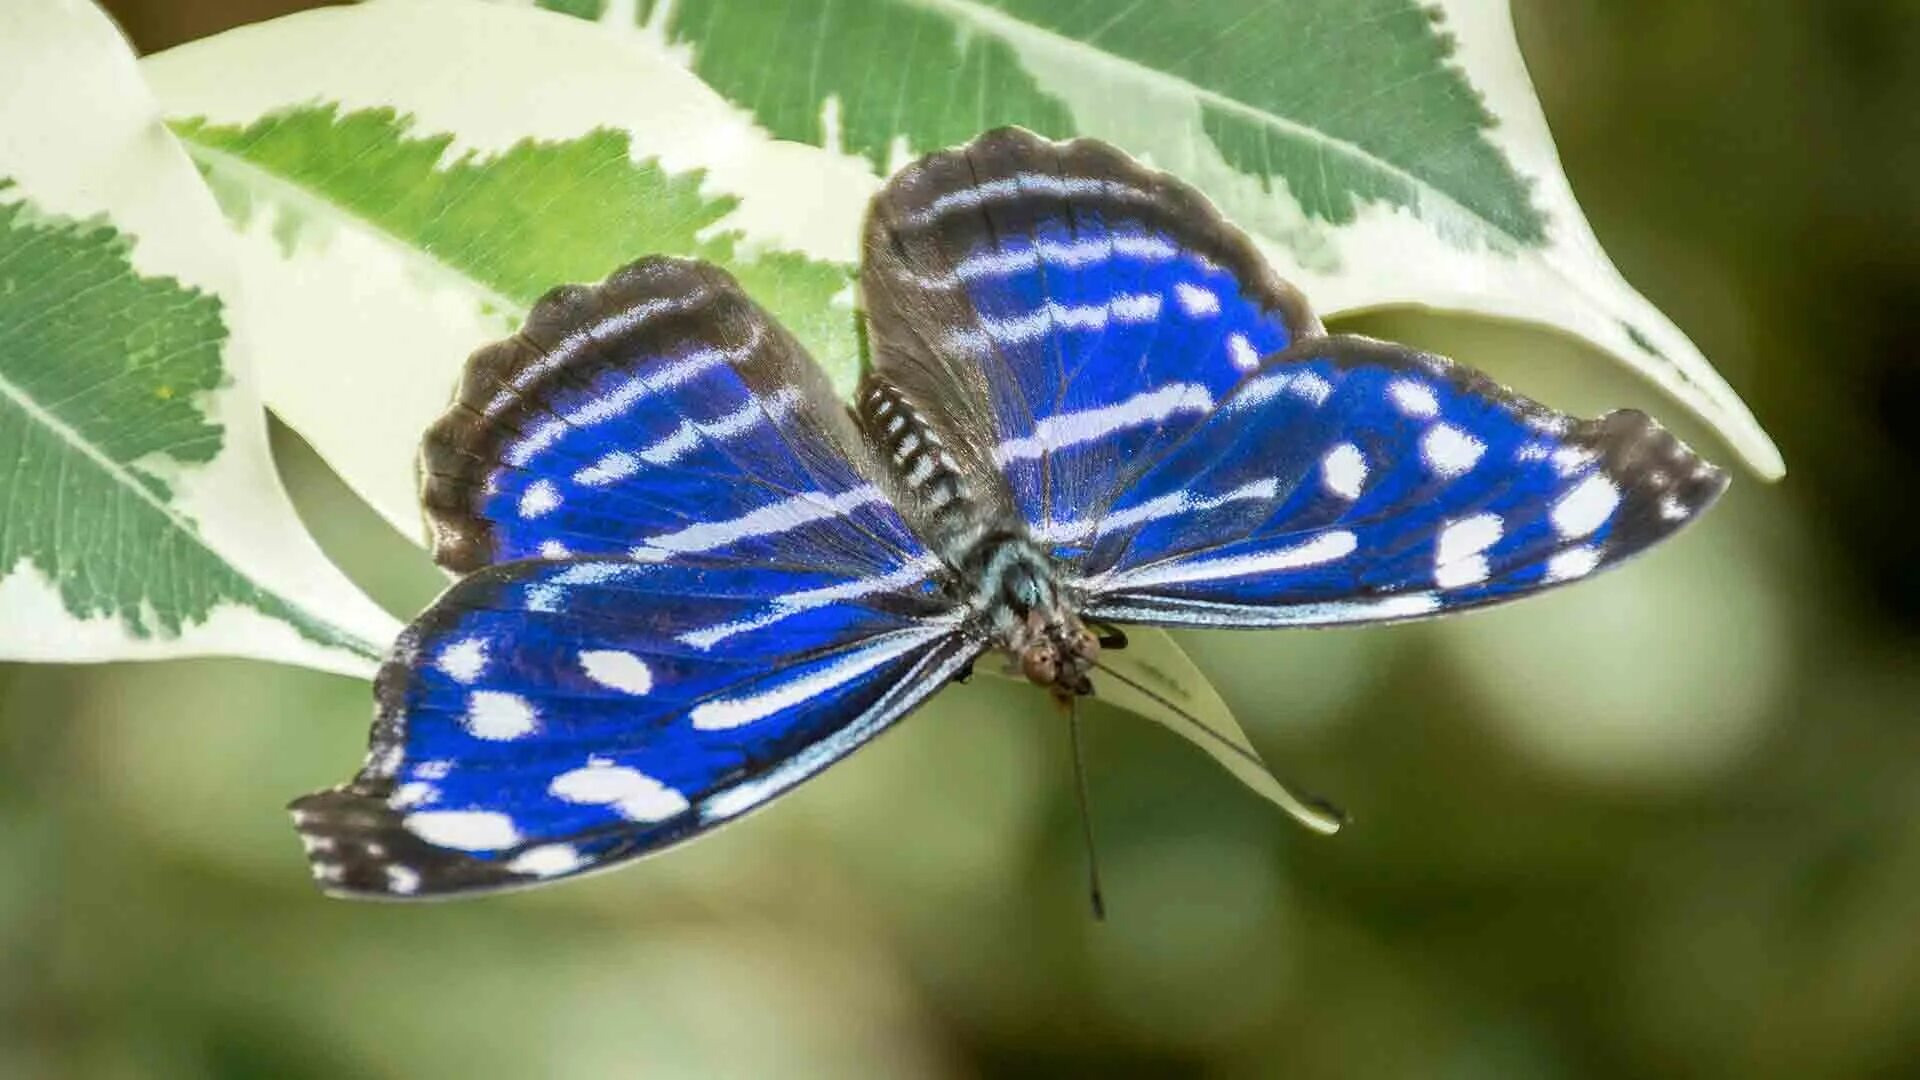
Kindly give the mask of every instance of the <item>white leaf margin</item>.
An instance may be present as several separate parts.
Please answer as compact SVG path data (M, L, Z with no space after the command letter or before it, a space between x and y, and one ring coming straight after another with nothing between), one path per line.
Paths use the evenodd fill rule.
M265 416L248 361L258 342L249 332L250 306L240 297L224 220L193 166L168 133L123 37L109 19L84 0L33 0L0 8L0 171L37 210L77 219L103 217L130 239L132 265L141 275L169 277L222 298L229 337L224 356L230 383L199 403L224 432L221 452L207 464L173 469L167 477L176 497L168 508L193 524L204 546L257 586L364 644L367 654L383 651L400 626L328 562L298 519L275 471L266 438ZM174 635L134 636L117 615L75 619L40 567L26 561L0 570L0 658L35 661L103 661L219 655L258 658L366 678L377 666L371 656L314 642L286 623L245 605L224 602Z
M1272 187L1230 165L1201 131L1203 106L1213 95L1180 79L1020 21L975 0L913 0L914 6L950 17L959 36L995 36L1010 46L1040 90L1063 102L1080 133L1106 139L1196 185L1249 234L1282 274L1301 288L1324 316L1395 307L1414 307L1541 324L1585 340L1647 378L1704 420L1764 479L1779 479L1786 469L1780 452L1744 403L1686 334L1630 285L1605 253L1573 194L1521 53L1507 0L1437 0L1443 28L1457 43L1451 62L1478 92L1497 123L1482 134L1531 185L1534 205L1546 215L1549 244L1514 256L1501 255L1478 240L1461 243L1444 235L1489 233L1491 226L1458 206L1450 197L1409 176L1433 203L1419 212L1363 199L1356 221L1337 226L1311 219L1278 179ZM666 41L673 3L658 4L645 24L637 22L635 0L609 0L597 24L611 36L642 41L667 57L691 66L695 49ZM906 147L894 156L903 161L935 147ZM524 8L535 0L486 0ZM1629 326L1645 337L1657 354L1635 341Z

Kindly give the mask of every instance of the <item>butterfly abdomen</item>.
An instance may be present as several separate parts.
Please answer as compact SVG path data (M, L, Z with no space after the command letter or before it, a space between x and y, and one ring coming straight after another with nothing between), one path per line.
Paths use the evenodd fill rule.
M941 435L930 426L921 412L899 389L881 379L869 378L862 386L856 406L857 415L908 507L918 511L932 526L933 535L951 535L964 531L971 518L975 495Z

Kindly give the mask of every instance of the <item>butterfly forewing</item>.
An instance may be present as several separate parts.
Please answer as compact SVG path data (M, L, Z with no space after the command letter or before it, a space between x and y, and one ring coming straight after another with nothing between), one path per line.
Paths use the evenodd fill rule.
M867 227L862 278L875 370L914 399L981 470L1001 475L1011 512L1069 564L1083 559L1087 527L1126 489L1135 463L1155 457L1205 418L1217 400L1266 356L1319 329L1303 300L1275 277L1246 240L1189 188L1142 167L1112 147L1090 140L1056 143L1011 128L991 133L962 148L932 155L898 173L874 202Z
M803 567L891 574L927 554L874 481L881 475L823 374L788 333L742 293L731 277L711 264L650 257L618 272L601 285L558 288L534 308L520 334L479 351L469 362L455 405L426 437L424 494L440 563L459 572L519 558L604 554L654 559L718 553Z

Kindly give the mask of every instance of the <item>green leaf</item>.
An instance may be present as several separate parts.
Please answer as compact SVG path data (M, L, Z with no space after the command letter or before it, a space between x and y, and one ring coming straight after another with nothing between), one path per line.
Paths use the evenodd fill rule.
M852 256L862 195L846 200L846 188L871 190L871 174L856 166L823 167L820 151L771 142L704 86L671 62L635 65L632 51L572 19L474 7L402 3L320 11L240 31L149 59L146 67L180 137L238 230L257 322L270 336L267 401L395 526L418 538L421 528L413 468L420 435L445 407L462 360L479 345L512 332L532 302L554 284L596 280L644 253L677 253L723 264L802 341L844 390L857 376ZM461 55L461 65L423 68L416 59L425 52ZM295 58L352 57L354 62L314 65ZM372 393L383 403L378 411L357 407Z
M1097 697L1159 722L1195 744L1247 786L1317 832L1332 834L1343 822L1331 811L1304 799L1276 780L1216 689L1176 642L1165 633L1133 628L1125 650L1103 652L1101 662L1106 669L1093 674Z
M1622 280L1596 242L1562 172L1515 42L1505 5L1487 0L1208 0L1141 0L1112 4L1027 0L795 0L773 9L759 0L639 0L635 5L542 2L541 6L598 22L611 35L653 43L661 56L678 59L772 134L856 157L880 174L927 150L961 142L989 127L1016 123L1055 137L1097 135L1200 186L1326 314L1393 305L1419 305L1543 323L1588 340L1650 378L1708 421L1765 477L1783 472L1778 450L1688 338Z
M284 498L266 449L264 421L233 319L226 229L188 161L167 137L121 37L91 5L62 0L0 13L0 493L0 657L48 660L93 660L211 654L247 655L364 675L397 627L321 557Z

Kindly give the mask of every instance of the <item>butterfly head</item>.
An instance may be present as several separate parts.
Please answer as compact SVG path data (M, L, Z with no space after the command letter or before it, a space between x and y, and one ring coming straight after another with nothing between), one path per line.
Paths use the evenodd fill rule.
M1059 613L1064 617L1050 621L1036 610L1029 615L1019 642L1013 651L1025 676L1033 683L1047 689L1057 698L1063 701L1093 692L1089 675L1097 662L1100 646L1099 639L1069 612Z
M971 606L987 625L998 646L1013 658L1025 677L1064 701L1092 691L1089 675L1097 660L1100 646L1097 636L1087 629L1060 586L1052 559L1023 534L1011 532L989 536L979 541L963 563L976 584Z

